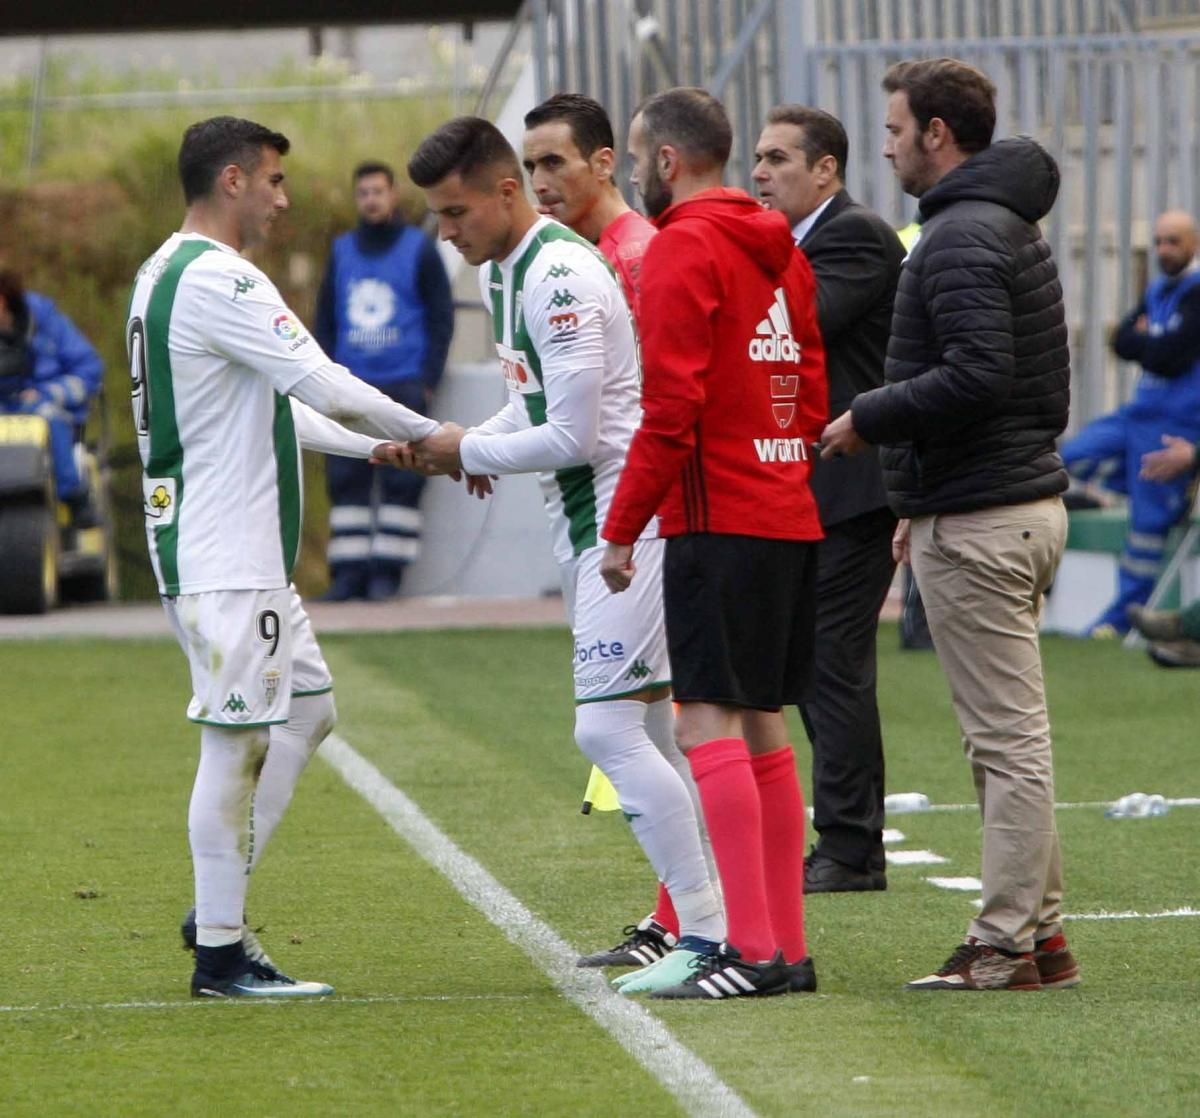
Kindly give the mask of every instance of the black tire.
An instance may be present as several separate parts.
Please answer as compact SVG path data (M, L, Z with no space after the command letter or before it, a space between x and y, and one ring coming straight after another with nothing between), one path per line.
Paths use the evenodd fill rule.
M0 580L0 613L41 614L54 607L58 598L58 533L52 506L36 501L0 506L0 564L4 572Z

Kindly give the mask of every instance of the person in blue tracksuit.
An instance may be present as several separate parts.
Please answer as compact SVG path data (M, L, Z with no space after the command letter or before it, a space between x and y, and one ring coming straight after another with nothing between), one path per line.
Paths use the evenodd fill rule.
M365 162L356 167L352 179L359 226L335 239L318 298L314 334L322 349L357 376L411 409L426 414L445 365L453 330L453 304L448 278L434 243L423 232L397 218L393 169L381 162ZM425 478L413 471L376 471L365 461L328 456L326 470L331 506L328 558L331 584L325 600L387 600L397 595L405 566L417 557L421 524L419 501Z
M1163 274L1150 283L1142 300L1119 324L1112 342L1118 357L1139 363L1143 370L1130 401L1115 412L1092 421L1062 448L1062 457L1073 477L1128 495L1130 527L1119 564L1117 596L1089 628L1088 634L1099 637L1125 634L1131 626L1126 609L1146 603L1158 577L1170 530L1188 512L1196 474L1194 468L1166 481L1140 474L1142 456L1160 449L1168 436L1200 441L1200 266L1196 263L1197 227L1190 214L1171 210L1158 218L1155 227L1155 251Z
M77 528L94 525L96 515L85 480L80 474L74 455L75 432L86 420L91 399L100 388L105 366L90 342L48 296L25 289L17 272L6 269L0 271L0 414L33 414L42 416L49 425L57 495L70 508Z

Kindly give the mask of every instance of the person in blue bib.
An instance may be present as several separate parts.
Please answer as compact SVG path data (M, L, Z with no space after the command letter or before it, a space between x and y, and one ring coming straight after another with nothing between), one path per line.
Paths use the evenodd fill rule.
M1139 363L1143 370L1130 400L1118 410L1091 422L1061 449L1064 461L1072 477L1128 496L1129 530L1119 564L1117 595L1086 632L1093 637L1121 636L1130 629L1129 607L1145 605L1158 578L1170 530L1188 511L1197 470L1187 470L1166 481L1140 473L1142 457L1161 448L1167 435L1200 442L1200 267L1195 259L1198 229L1192 216L1182 211L1167 211L1156 220L1154 246L1162 274L1150 283L1141 302L1118 325L1112 344L1118 357Z
M453 331L453 304L448 277L434 243L419 229L398 218L393 169L383 162L361 162L353 171L354 197L359 220L357 227L335 239L318 298L314 334L322 349L360 378L414 411L426 414L443 371ZM330 538L327 556L332 581L325 600L388 600L398 593L405 566L417 557L421 527L420 497L425 478L413 471L374 471L367 462L328 456L326 470L330 501Z
M91 527L97 523L97 511L85 477L81 473L73 451L77 431L85 423L91 402L102 384L104 366L99 354L75 324L45 295L25 289L17 272L3 268L0 272L0 414L39 415L48 422L57 496L69 507L75 527Z

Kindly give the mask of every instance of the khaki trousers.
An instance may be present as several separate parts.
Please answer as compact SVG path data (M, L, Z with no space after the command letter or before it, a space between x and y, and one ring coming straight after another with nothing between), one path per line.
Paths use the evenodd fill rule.
M1065 549L1067 517L1062 501L1056 497L1024 504L913 518L911 532L912 566L925 607L937 655L950 687L983 819L982 908L969 933L998 949L1025 952L1061 928L1062 873L1054 812L1053 761L1038 634L1041 603Z

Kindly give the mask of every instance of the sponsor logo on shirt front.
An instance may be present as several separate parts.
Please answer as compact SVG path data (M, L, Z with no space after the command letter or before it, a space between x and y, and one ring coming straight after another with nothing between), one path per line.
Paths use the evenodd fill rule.
M754 444L756 453L760 461L766 463L790 463L808 461L808 450L803 438L754 438Z
M781 287L774 290L774 299L767 312L767 316L757 325L755 337L751 339L748 349L750 359L757 362L776 362L787 361L799 364L802 359L802 350L793 335L784 291Z

